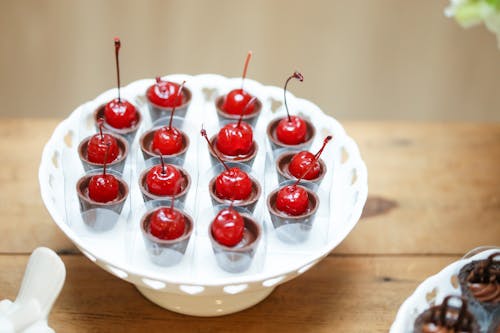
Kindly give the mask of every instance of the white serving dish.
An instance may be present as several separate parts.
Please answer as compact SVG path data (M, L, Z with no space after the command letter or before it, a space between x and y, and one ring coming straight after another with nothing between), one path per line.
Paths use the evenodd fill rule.
M466 255L460 260L456 261L449 265L438 273L428 278L419 285L412 295L408 297L399 309L396 318L391 327L390 333L413 333L414 323L418 315L433 305L437 304L441 304L445 296L452 295L461 295L461 292L458 280L458 275L461 268L472 261L485 259L491 254L500 250L498 247L486 247L473 250ZM477 318L481 325L483 318Z
M328 172L319 189L322 204L311 235L305 243L297 245L285 244L277 239L265 206L266 195L277 185L276 172L270 161L270 146L265 133L266 124L272 119L285 114L282 102L283 88L264 86L247 78L245 88L263 102L263 109L254 131L260 147L253 169L261 173L264 193L257 206L255 215L262 224L264 232L263 241L249 270L238 274L227 273L218 268L208 243L206 213L209 202L204 184L210 163L206 144L199 134L202 123L211 136L216 133L218 122L213 101L216 96L241 85L241 78L230 79L218 75L206 74L197 76L171 75L166 78L178 82L185 80L193 95L185 121L191 141L185 165L195 182L186 199L186 206L192 213L197 225L184 259L178 266L167 268L157 267L147 259L139 228L139 221L144 209L136 179L144 165L137 138L152 125L145 101L144 91L155 81L150 79L133 82L122 89L122 96L136 104L144 116L144 120L130 149L132 153L127 160L123 177L133 180L130 184L130 196L125 204L124 217L110 232L92 233L81 226L74 183L84 173L76 149L81 139L95 132L92 113L97 107L115 97L116 89L107 91L95 99L80 106L65 120L58 125L44 149L39 171L39 177L42 199L53 219L62 230L88 258L107 271L135 285L144 296L164 308L186 314L202 316L217 316L239 311L258 303L271 293L276 286L302 274L326 256L348 235L359 219L367 197L367 171L356 144L337 121L324 113L313 103L289 95L288 102L291 113L299 113L313 122L318 131L311 149L318 149L326 135L332 134L334 138L322 157L328 165Z

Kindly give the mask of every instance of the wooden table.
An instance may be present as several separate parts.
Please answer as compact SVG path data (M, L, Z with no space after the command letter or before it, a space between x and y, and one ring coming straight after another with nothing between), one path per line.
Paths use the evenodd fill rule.
M60 254L67 267L67 281L48 322L58 332L265 332L387 332L401 303L409 296L420 282L475 247L481 245L500 245L500 124L379 122L345 122L346 131L357 140L368 167L370 196L362 219L349 237L323 261L302 276L281 286L265 301L246 311L220 318L195 318L168 312L145 300L132 285L105 272L81 255L51 220L40 199L37 172L42 148L59 120L55 119L3 119L0 125L0 154L2 161L0 172L0 298L14 299L30 253L37 246L49 246Z

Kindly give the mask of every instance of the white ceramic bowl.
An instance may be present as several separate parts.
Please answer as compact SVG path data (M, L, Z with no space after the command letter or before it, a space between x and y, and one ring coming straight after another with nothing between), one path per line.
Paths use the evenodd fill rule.
M184 168L190 172L193 180L192 189L188 194L185 205L195 220L195 230L183 260L174 267L158 267L151 263L147 256L139 227L139 220L145 209L137 182L138 175L145 166L138 144L139 135L152 126L143 92L155 81L150 79L133 82L122 89L122 96L137 105L144 116L144 120L131 147L123 177L130 182L130 195L125 204L121 218L112 230L99 233L92 232L82 224L74 185L83 172L76 150L81 139L96 132L91 113L99 106L116 96L116 89L107 91L95 99L80 106L65 120L58 125L43 152L39 173L42 199L53 219L62 230L88 258L107 271L135 285L144 296L163 307L181 313L203 316L223 315L250 307L268 296L277 285L292 279L305 272L327 255L348 235L359 219L367 197L367 171L356 144L335 119L326 115L313 103L287 95L291 114L298 113L312 121L318 131L312 146L313 151L319 148L325 136L331 134L334 138L321 157L327 162L328 172L318 191L321 204L310 236L304 243L292 245L281 242L272 226L265 204L265 198L277 185L277 177L265 131L270 120L286 115L282 104L283 88L264 86L247 78L244 88L260 99L264 106L253 134L261 147L252 168L261 181L265 195L259 200L254 215L261 223L264 231L263 238L250 269L243 273L234 274L225 272L217 266L206 232L211 203L206 186L210 164L210 158L205 143L199 134L202 123L210 136L215 134L219 126L214 103L215 96L241 86L241 78L230 79L217 75L206 74L197 76L171 75L165 78L178 82L185 80L193 95L183 127L191 139L191 146L187 153Z
M481 251L473 250L462 259L454 262L435 275L428 278L419 285L412 295L408 297L399 309L396 318L391 327L390 333L412 333L414 328L414 323L418 315L433 305L437 304L441 304L443 299L449 295L461 295L461 292L458 280L458 274L461 268L472 261L485 259L490 255L500 249L499 247L484 247ZM480 324L482 324L482 318L477 318Z

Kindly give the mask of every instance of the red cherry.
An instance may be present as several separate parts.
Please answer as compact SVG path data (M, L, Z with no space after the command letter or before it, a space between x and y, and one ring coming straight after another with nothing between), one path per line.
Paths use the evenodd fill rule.
M176 107L180 106L184 102L184 98L178 98L177 95L182 93L182 89L180 85L176 83L169 81L163 80L157 76L155 84L148 88L147 92L147 96L150 101L154 104L164 107Z
M242 216L235 210L231 208L227 208L220 211L217 215L212 223L211 228L212 235L217 242L225 246L231 247L236 245L243 239L244 227L244 222Z
M104 112L104 116L106 123L113 127L117 129L129 128L134 126L137 121L137 111L134 105L124 99L118 100L120 99L116 98L106 104Z
M96 134L88 141L87 152L87 157L90 162L94 163L103 164L108 147L109 147L109 151L107 156L106 163L111 163L117 158L119 154L119 150L117 141L112 135L106 134Z
M171 155L179 153L183 148L183 138L181 132L177 128L173 127L163 127L155 131L152 144L152 148L153 152L158 153L165 155Z
M239 126L237 123L231 123L226 125L219 131L216 143L217 148L225 155L232 156L247 155L251 151L253 144L253 132L251 126L244 122L241 122Z
M290 116L290 118L283 118L278 124L276 131L277 139L281 142L288 145L295 145L303 143L306 141L307 127L305 121L299 117L295 116Z
M241 115L246 106L252 98L253 96L248 93L242 89L234 89L225 96L224 101L221 107L222 110L229 114L237 115ZM253 102L248 108L246 112L248 113L252 113L256 104Z
M146 182L148 190L151 193L158 196L170 196L179 194L181 192L183 179L182 175L178 169L174 166L169 164L162 165L157 165L151 168L146 177Z
M314 179L318 177L320 172L320 166L319 162L315 159L313 154L307 151L302 151L293 156L289 165L289 172L297 178L303 177L303 179L309 180Z
M150 231L152 235L160 239L165 240L171 240L176 239L180 237L184 234L186 228L186 224L184 216L177 210L170 207L166 208L162 208L158 209L151 215L150 222Z
M236 167L234 167L220 173L217 177L215 183L215 194L220 198L226 200L244 200L250 197L252 190L252 182L250 178L247 173Z
M109 174L93 175L89 182L88 188L88 192L90 199L101 203L105 203L113 201L118 198L119 190L119 183L117 179L113 175Z
M303 187L295 185L289 185L285 186L278 191L276 201L276 208L280 211L287 214L294 216L302 215L307 211L309 203L309 197L307 191Z

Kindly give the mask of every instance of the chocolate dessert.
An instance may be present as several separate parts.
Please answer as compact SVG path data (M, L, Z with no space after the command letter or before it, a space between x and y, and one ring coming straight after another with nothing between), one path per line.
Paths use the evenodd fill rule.
M229 121L233 121L237 122L240 118L240 114L234 114L228 113L222 109L223 102L226 96L224 95L216 98L215 103L217 114L221 122ZM260 114L262 108L262 104L259 99L255 99L254 104L255 102L252 112L243 115L242 120L254 127Z
M214 237L212 233L211 226L209 226L208 233L218 265L224 270L233 273L243 272L249 268L251 264L261 238L262 230L260 225L249 215L241 213L244 223L244 228L243 237L239 243L235 246L231 247L220 244Z
M218 154L223 161L228 162L237 162L247 164L248 166L252 166L258 151L258 145L254 139L253 146L249 154L245 155L241 155L233 156L223 154L217 147L217 135L213 135L210 141L216 154ZM210 154L212 163L213 166L219 162L212 149L209 149Z
M151 216L158 210L165 207L156 207L156 208L146 213L141 220L141 229L146 249L151 260L156 264L162 266L171 266L180 262L184 255L194 228L193 219L186 213L175 208L184 217L185 223L185 229L183 234L179 237L175 239L161 239L151 234L150 225Z
M155 131L159 129L157 128L145 132L140 138L139 141L143 156L145 160L156 157L160 157L160 154L152 150L152 148ZM190 140L186 133L179 130L182 135L183 145L183 149L176 154L168 155L163 155L165 163L178 164L182 165L184 163L186 152L188 149L190 144Z
M285 152L280 155L276 160L276 169L278 173L278 178L279 184L287 180L294 180L299 179L291 174L289 170L289 166L292 159L297 152L293 151L291 152ZM325 164L322 159L317 159L320 166L320 172L319 176L313 179L304 179L307 181L312 182L318 185L320 184L324 177L327 169Z
M153 166L150 168L145 170L140 174L139 179L139 186L145 202L152 200L171 199L173 195L159 196L154 194L149 191L148 186L146 181L148 172L155 166ZM180 193L173 196L174 199L184 203L191 184L191 178L189 174L186 170L182 168L177 166L178 171L182 174L182 180L180 184L181 189Z
M462 268L458 275L462 293L466 299L470 302L472 306L479 306L489 313L500 311L500 261L494 258L500 258L500 252L492 253L486 260L473 261Z
M276 134L276 130L279 122L285 118L277 118L270 122L267 128L267 135L270 141L272 150L274 151L278 149L288 149L303 150L307 150L311 145L315 135L316 131L313 125L310 121L304 119L307 129L306 135L306 139L303 143L295 145L291 145L285 144L279 141Z
M249 176L252 182L252 191L249 198L242 200L230 200L222 199L217 196L215 188L215 184L217 176L210 180L209 185L209 190L213 205L230 204L235 207L239 207L244 208L251 212L253 212L262 192L261 187L258 181L254 177Z
M172 111L174 107L170 107L158 105L153 102L148 98L146 98L149 110L151 121L154 122L159 119L166 117L170 117ZM175 112L176 116L183 118L185 118L187 113L188 108L192 98L192 94L190 90L184 86L182 88L182 102L180 106L175 107ZM152 85L146 90L148 91L155 85ZM146 97L148 95L146 91Z
M122 173L125 165L125 160L128 155L129 147L128 143L123 137L119 136L113 136L116 140L118 145L119 153L115 160L107 164L108 169L109 169ZM88 171L102 168L103 164L91 162L88 158L87 150L88 144L92 136L88 136L78 145L78 153L83 166L85 171Z
M113 133L115 133L123 137L128 141L129 145L133 142L137 131L142 121L142 117L141 113L137 110L137 119L133 125L128 128L118 129L111 126L105 121L104 121L103 125L105 129ZM94 112L94 120L97 128L100 119L104 119L104 110L106 105L104 104L97 108Z
M414 324L414 333L480 333L479 326L474 316L468 310L467 302L464 298L457 296L446 296L441 305L433 306L426 310L417 317ZM454 307L448 304L450 299L454 298L461 300L461 304L460 308Z

